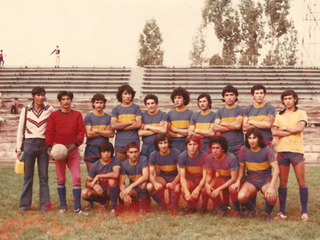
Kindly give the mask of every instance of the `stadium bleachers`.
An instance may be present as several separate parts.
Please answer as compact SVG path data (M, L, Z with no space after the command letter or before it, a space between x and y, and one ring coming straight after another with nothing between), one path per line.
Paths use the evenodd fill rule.
M245 67L241 68L229 67L184 67L148 66L143 69L131 69L123 67L95 68L17 68L6 68L0 69L0 90L3 99L0 116L7 120L0 125L0 163L15 162L16 134L19 115L10 114L12 99L17 96L20 101L20 108L31 102L30 90L35 86L44 86L47 92L46 97L48 103L58 109L60 105L56 99L57 91L65 89L74 92L75 97L72 106L84 115L93 110L89 101L95 92L104 93L108 101L105 111L110 114L113 107L118 104L115 95L119 86L125 83L132 85L137 92L135 102L140 105L142 110L146 110L142 100L147 93L155 93L159 98L159 109L166 111L174 108L169 96L173 89L179 86L187 88L191 95L191 101L188 107L194 111L199 111L196 99L201 92L208 92L213 99L212 110L215 111L224 105L221 94L222 90L227 84L231 84L239 89L239 105L245 107L252 103L250 92L251 87L258 82L267 87L267 101L275 106L277 112L284 108L280 100L280 95L286 88L291 88L299 94L299 108L306 111L308 115L308 125L304 132L304 145L306 161L310 163L320 163L320 113L318 109L319 104L320 76L320 69L314 68L251 68ZM82 154L84 145L79 149Z

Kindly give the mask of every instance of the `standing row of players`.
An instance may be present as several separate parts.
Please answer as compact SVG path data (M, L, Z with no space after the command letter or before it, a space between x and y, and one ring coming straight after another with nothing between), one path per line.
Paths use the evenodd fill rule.
M92 98L93 112L85 116L84 123L87 140L84 159L87 165L89 175L86 184L87 189L83 191L83 198L92 201L94 191L100 197L102 188L97 187L104 182L113 189L117 189L117 179L114 172L100 179L90 174L91 165L96 162L95 166L103 162L103 152L108 152L101 148L99 156L99 143L106 142L115 135L115 155L122 164L119 183L120 189L120 197L127 203L132 202L131 194L147 197L147 188L162 210L165 206L163 199L163 188L172 189L170 199L175 203L180 187L176 187L180 181L182 195L188 203L185 214L194 212L201 192L202 196L201 212L205 213L209 196L219 205L219 215L225 215L230 193L234 208L234 216L240 216L240 202L247 208L249 217L256 212L255 195L260 190L265 194L267 219L271 220L271 211L276 201L275 186L280 168L280 184L279 189L280 211L275 218L280 219L286 218L285 204L287 192L286 188L290 163L293 165L299 184L302 209L301 214L302 220L308 220L307 209L308 190L304 178L304 163L302 139L302 132L308 120L305 112L297 109L298 97L294 91L288 89L280 97L286 108L275 117L275 108L264 101L266 91L264 86L257 84L250 89L255 103L244 109L236 104L238 93L237 89L230 85L223 88L222 95L226 105L215 113L211 111L211 96L203 92L198 98L198 105L201 111L196 114L186 108L190 100L189 93L180 87L172 91L171 98L176 108L167 114L157 109L158 99L155 95L148 95L143 99L148 111L141 113L140 107L132 102L135 94L134 90L128 85L123 85L118 89L117 98L121 104L113 108L111 117L103 111L106 101L103 95L97 94ZM84 213L80 208L80 193L81 185L78 178L78 167L72 171L71 162L80 162L74 151L81 143L84 133L81 129L81 119L67 119L77 111L71 110L72 92L62 92L57 95L62 108L50 115L46 129L45 143L49 154L53 143L60 143L68 146L68 160L56 164L61 212L65 212L67 208L65 198L65 166L68 165L73 179L73 191L75 199L74 211ZM154 177L155 167L160 166L157 162L152 167L152 157L158 152L160 156L167 156L153 141L159 132L164 136L168 146L172 139L172 147L167 154L174 152L182 152L175 158L167 157L179 164L179 171L172 165L163 165L160 169L160 174ZM137 168L136 160L143 157L146 159L140 174L136 174L125 169ZM271 148L273 135L278 139L278 157L276 162ZM211 162L206 160L208 153L212 160L216 159L222 166L215 168L198 162ZM129 188L124 186L124 175L131 176ZM244 164L248 170L244 184L242 179ZM214 145L219 145L221 155L215 155ZM167 176L172 171L177 171L177 175L168 180ZM113 214L116 214L116 202L111 200ZM118 190L109 190L110 197L117 195ZM139 136L142 136L143 145L139 157L140 143ZM172 202L171 213L176 214L177 209ZM19 129L23 122L23 110L20 119ZM143 199L141 208L143 213L145 204ZM243 131L248 132L244 141ZM240 170L236 169L238 162L239 158ZM271 178L271 168L275 170ZM110 182L102 179L114 179ZM76 127L69 127L75 122ZM147 168L150 164L150 175ZM109 160L111 151L109 146ZM65 109L68 114L64 114ZM214 143L209 141L219 141ZM177 158L181 158L180 163Z

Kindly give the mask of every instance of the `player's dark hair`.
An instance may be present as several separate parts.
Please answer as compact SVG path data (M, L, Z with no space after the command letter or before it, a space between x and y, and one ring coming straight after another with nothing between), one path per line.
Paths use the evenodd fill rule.
M189 144L191 140L197 143L198 145L198 149L199 149L203 146L203 142L202 141L199 137L194 134L187 136L185 140L185 146L186 148L188 144Z
M39 86L35 87L34 87L31 92L32 96L34 96L38 94L40 95L40 94L44 93L45 95L46 92L44 88Z
M135 96L135 92L136 93L130 85L126 84L123 85L118 88L118 92L116 93L116 97L119 102L121 103L122 101L122 96L123 92L127 90L127 92L132 94L132 97L131 102L132 102Z
M261 84L255 84L251 89L251 94L254 95L254 91L257 90L263 89L261 90L265 91L263 92L266 93L266 88Z
M60 91L57 96L57 98L60 102L63 96L69 96L72 101L73 99L73 93L71 92L64 91Z
M140 148L140 147L138 143L134 142L129 142L127 145L126 150L129 150L131 148L136 148L139 152Z
M294 90L288 89L284 91L281 95L281 100L284 106L285 104L283 102L284 97L292 95L295 100L296 97L296 101L294 103L294 111L297 111L298 109L297 104L298 106L298 96ZM278 113L281 115L287 110L285 109L281 111Z
M168 142L168 147L171 148L172 148L172 138L168 135L164 133L160 133L156 135L153 142L154 144L155 149L159 152L160 150L158 145L160 141L164 141L167 140Z
M149 94L145 96L144 100L144 104L146 105L146 101L149 99L153 99L157 105L158 103L158 97L156 95L152 94Z
M214 136L216 137L211 137L209 141L209 146L210 150L212 148L212 144L217 143L215 144L220 144L221 148L222 148L224 153L226 153L228 150L228 143L225 137L221 136Z
M111 152L111 158L114 154L114 148L112 144L110 142L104 141L105 142L101 142L98 146L99 155L100 154L102 153L100 152L104 152L106 151Z
M208 93L202 93L198 96L197 101L198 99L198 103L200 99L206 97L206 100L207 98L209 105L208 103L208 108L211 109L212 102L211 97ZM198 105L199 107L199 102Z
M102 100L105 104L106 103L107 100L106 99L104 95L100 93L96 93L92 98L91 100L93 109L94 107L93 103L96 101ZM103 110L105 107L105 105L104 105Z
M266 147L266 146L262 132L258 128L254 127L255 128L251 128L246 132L245 137L245 143L246 147L250 149L250 145L248 141L249 136L252 134L256 137L258 137L258 144L260 148L262 148Z
M184 100L184 105L187 106L189 104L190 100L190 95L188 91L184 88L180 87L177 88L172 91L174 92L172 92L170 97L173 103L174 103L174 97L177 96L182 96Z
M238 97L238 90L234 87L232 85L228 85L225 87L224 88L222 92L222 97L224 97L225 93L230 92L232 92L236 95L234 96ZM237 98L236 98L235 102L239 101L238 100L238 98ZM224 100L223 101L224 103Z

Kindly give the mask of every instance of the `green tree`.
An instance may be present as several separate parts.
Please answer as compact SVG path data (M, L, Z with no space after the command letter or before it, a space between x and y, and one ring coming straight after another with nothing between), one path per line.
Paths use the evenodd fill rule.
M236 47L241 43L240 26L238 12L233 9L231 5L231 0L206 0L205 5L202 11L202 15L205 27L210 23L214 24L215 33L217 37L223 44L222 55L223 61L225 65L232 65L236 64Z
M155 19L149 19L151 20L147 20L143 30L143 34L140 34L139 43L141 47L140 46L139 52L139 56L137 59L137 65L141 67L142 67L146 65L161 65L163 64L163 60L164 52L161 48L161 43L163 42L162 35L158 26Z
M203 55L204 51L205 51L206 45L203 33L203 28L201 25L198 29L197 35L193 37L192 42L192 49L189 54L189 59L193 62L190 64L194 66L197 65L201 65L205 62L207 61Z
M258 61L258 56L260 56L259 49L263 48L262 47L262 41L265 35L264 29L264 24L262 20L263 14L263 10L262 6L258 1L257 5L253 0L241 0L239 6L240 13L242 18L241 28L242 32L241 35L244 46L241 52L240 65L257 65Z

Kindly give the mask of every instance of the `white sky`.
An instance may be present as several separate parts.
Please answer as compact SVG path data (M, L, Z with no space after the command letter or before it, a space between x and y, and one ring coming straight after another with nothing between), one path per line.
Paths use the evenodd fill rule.
M86 0L12 0L0 2L0 47L6 55L4 64L8 66L26 65L30 66L37 65L42 66L47 65L52 66L55 60L53 56L48 57L58 44L61 50L61 66L135 66L139 48L138 40L146 21L152 18L156 19L164 41L161 48L165 51L164 58L164 65L179 66L184 65L190 65L189 54L191 48L192 38L196 33L202 21L201 10L204 5L204 0ZM291 14L296 22L300 22L299 28L303 30L301 6L305 5L304 0L293 0ZM209 56L219 51L219 45L213 34L209 32L210 39L207 43Z

